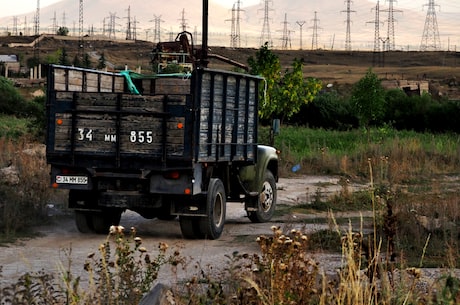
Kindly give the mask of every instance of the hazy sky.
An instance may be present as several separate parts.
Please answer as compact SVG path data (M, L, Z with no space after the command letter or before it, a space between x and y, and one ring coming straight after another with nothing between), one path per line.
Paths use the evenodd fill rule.
M4 0L1 2L8 2L4 3L0 12L0 17L20 15L30 12L35 11L37 4L36 0ZM410 8L416 10L426 9L425 4L428 4L429 0L398 0L393 4L398 8ZM460 1L456 0L435 0L436 5L439 5L438 9L445 12L452 11L460 12ZM237 0L208 0L210 1L219 3L223 6L230 8ZM261 4L263 0L241 0L241 4L243 7L253 5ZM61 0L40 0L40 6L41 8L60 1ZM338 7L342 9L344 1L340 0L327 0L330 1L338 1ZM380 0L381 5L385 4L388 0ZM202 4L200 0L194 0L194 2ZM271 0L274 1L289 1L287 0ZM76 1L78 4L78 0L74 0Z
M288 15L289 30L292 31L292 45L296 48L299 43L299 32L294 20L306 20L307 24L302 35L304 39L303 46L309 45L312 36L312 24L313 12L319 10L318 18L320 29L318 37L319 47L324 48L334 47L339 49L345 47L345 16L346 0L271 0L269 4L278 8L270 13L272 38L275 44L281 41L282 20ZM398 49L416 49L420 46L429 0L393 0L396 12L395 17L396 39L395 43ZM374 49L374 25L370 24L374 17L374 3L380 2L380 8L386 9L391 0L352 0L351 7L353 11L351 28L353 47L361 49ZM442 47L449 50L451 46L460 47L460 0L435 0ZM243 17L245 35L242 36L244 46L251 46L260 44L261 14L264 0L240 0L244 12ZM37 0L0 0L3 6L0 12L0 19L3 18L3 22L0 26L4 29L11 29L13 18L7 20L3 17L16 17L23 18L26 14L29 24L36 9ZM215 32L212 43L220 45L228 44L229 18L232 6L239 0L209 0L210 5L220 4L225 10L219 10L219 19L214 19L213 28ZM148 32L153 25L147 21L145 11L147 7L158 8L155 4L161 3L161 0L118 0L117 3L135 4L141 2L143 9L139 23L139 31L145 33L145 40L153 39ZM203 0L170 0L176 3L183 4L187 13L187 18L195 18L194 25L199 24L199 10ZM63 1L64 0L40 0L40 8L42 12L43 28L48 29L52 19L50 9L46 10L47 6ZM167 16L162 35L166 35L173 27L178 25L177 17L169 12L162 17ZM99 18L99 12L92 11L92 22L97 30L100 19L98 23L95 18ZM69 21L73 18L75 26L75 11L66 15ZM90 7L95 0L83 0L86 7ZM386 33L387 23L380 28L381 33ZM100 0L101 4L111 3L112 0ZM381 20L386 21L387 15L384 11ZM80 0L68 0L73 3L77 6ZM298 9L299 3L303 4L302 9ZM90 15L85 13L85 18ZM48 15L44 16L45 10ZM247 6L256 6L251 8Z

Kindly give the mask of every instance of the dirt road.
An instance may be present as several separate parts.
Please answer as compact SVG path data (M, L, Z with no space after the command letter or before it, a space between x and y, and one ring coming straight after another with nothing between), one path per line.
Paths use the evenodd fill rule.
M229 203L227 210L227 219L222 237L217 240L186 240L182 238L178 221L162 221L155 219L151 220L145 219L133 212L125 212L122 216L121 225L128 229L135 226L139 236L143 238L143 245L150 251L156 251L159 242L165 242L173 249L179 249L180 253L190 261L190 267L198 263L204 268L208 266L223 266L226 261L226 255L230 255L235 251L242 253L258 253L258 246L255 241L256 237L262 234L270 235L272 224L292 228L296 226L306 230L318 230L326 227L326 225L307 225L294 221L298 217L292 214L275 217L270 223L254 224L247 218L241 203ZM1 281L11 281L29 271L36 271L57 272L70 263L66 253L70 253L73 275L84 274L83 266L88 254L92 252L96 252L100 244L105 241L106 236L93 234L82 234L78 232L72 217L56 218L51 225L36 228L42 237L19 241L14 244L0 250L0 264L3 268ZM337 177L303 177L288 179L280 179L278 186L278 205L293 205L309 201L315 193L320 184L323 195L340 190ZM328 262L329 267L339 263L340 259L337 255L326 256L320 253L313 254ZM168 282L170 274L166 271L162 276L162 280Z

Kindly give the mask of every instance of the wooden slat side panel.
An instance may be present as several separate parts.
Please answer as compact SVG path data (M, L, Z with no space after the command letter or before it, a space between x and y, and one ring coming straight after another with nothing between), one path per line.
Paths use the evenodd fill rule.
M180 78L156 78L155 83L154 94L163 94L167 95L172 94L182 95L186 94L190 94L191 79L187 78L182 79Z
M64 68L60 67L53 67L54 75L54 90L59 91L91 92L123 92L125 80L124 77L118 74L109 74L95 70L85 70L68 67Z
M145 96L121 95L121 101L118 103L119 95L108 93L103 94L93 93L77 93L75 97L76 110L74 135L75 139L75 152L98 153L116 153L118 140L120 144L120 153L132 153L158 155L162 155L164 142L167 155L181 156L184 152L184 131L185 117L164 117L164 96ZM56 113L56 121L61 121L61 125L56 125L55 134L55 151L70 151L72 134L72 115L69 108L69 113ZM167 106L185 106L186 96L177 96L167 101ZM63 101L72 101L75 94L59 93L55 95ZM166 136L162 136L165 130L163 124L165 119ZM116 126L119 119L119 127Z
M255 156L254 153L254 148L257 143L256 135L257 129L257 113L258 115L256 84L254 80L233 75L204 73L201 80L200 105L199 143L198 158L203 161L215 161L217 158L219 161L242 160L253 160Z

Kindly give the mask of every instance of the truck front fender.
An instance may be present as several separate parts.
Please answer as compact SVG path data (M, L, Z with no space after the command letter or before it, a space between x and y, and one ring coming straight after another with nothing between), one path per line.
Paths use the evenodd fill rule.
M275 178L276 182L278 181L278 154L276 149L269 146L259 145L258 148L257 163L253 165L240 168L239 173L240 179L246 189L247 192L259 192L260 189L264 180L266 170L270 170Z

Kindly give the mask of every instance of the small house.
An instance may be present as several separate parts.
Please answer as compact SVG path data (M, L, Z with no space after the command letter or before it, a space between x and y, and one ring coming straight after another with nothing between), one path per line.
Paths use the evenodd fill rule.
M1 69L2 73L4 70L4 75L7 76L7 73L11 72L15 73L19 73L20 71L20 65L19 60L17 55L1 55L0 53L0 66L4 66L5 67Z

